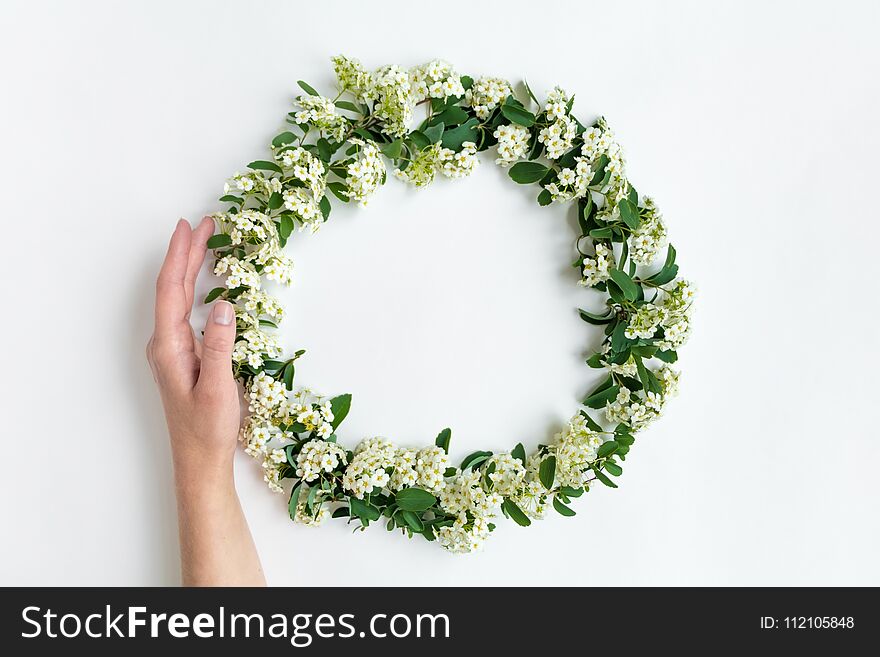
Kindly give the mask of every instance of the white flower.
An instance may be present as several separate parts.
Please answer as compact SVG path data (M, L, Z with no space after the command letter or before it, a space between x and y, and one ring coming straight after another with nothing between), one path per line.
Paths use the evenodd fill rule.
M591 287L601 282L607 281L610 277L610 271L613 267L614 263L613 254L610 248L600 242L595 245L595 257L585 257L582 261L582 277L578 284L585 287Z
M298 124L307 124L327 133L337 141L344 140L349 124L345 117L336 113L336 107L330 99L320 96L306 95L297 97L296 101L301 110L295 113L294 118Z
M495 162L503 166L506 166L526 156L528 149L530 134L527 128L515 124L499 125L494 132L493 135L498 141L497 145L498 157Z
M346 194L350 200L357 202L362 206L366 206L369 197L384 183L386 175L385 165L380 155L380 151L374 142L355 138L348 141L359 147L356 156L348 166L345 182L347 189Z
M296 475L308 483L314 481L320 477L322 473L331 473L341 465L344 466L347 462L345 450L335 443L319 439L314 439L305 443L297 457L296 462L297 466Z
M631 259L638 264L647 265L651 264L660 251L666 246L667 238L667 231L661 214L651 198L647 196L644 200L644 208L640 211L641 223L635 232L628 238L629 252Z
M477 117L484 120L488 118L496 107L503 102L506 97L512 93L511 85L505 80L498 78L482 77L475 80L470 90L466 91L462 105L472 107Z

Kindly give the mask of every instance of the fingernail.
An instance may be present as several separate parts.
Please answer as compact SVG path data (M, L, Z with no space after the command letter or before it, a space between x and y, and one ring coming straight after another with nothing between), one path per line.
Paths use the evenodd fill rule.
M231 324L234 318L234 311L232 306L229 302L223 301L217 301L213 307L212 316L214 323L221 325L227 325Z
M205 216L201 221L201 225L203 225L209 222L212 222L213 224L213 220L212 217L208 216Z
M180 218L177 223L176 228L176 229L180 229L183 225L189 224L188 223L184 218Z

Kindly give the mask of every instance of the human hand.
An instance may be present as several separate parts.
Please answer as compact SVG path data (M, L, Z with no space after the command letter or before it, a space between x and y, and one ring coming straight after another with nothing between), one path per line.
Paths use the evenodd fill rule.
M233 457L241 419L238 387L232 374L231 355L235 338L235 318L233 306L225 301L217 301L209 313L202 342L196 338L189 321L193 303L195 281L206 254L206 243L214 230L213 220L206 216L194 231L183 218L179 221L173 234L157 282L154 333L147 345L147 358L160 391L169 432L176 473L191 471L201 478L217 474L231 477Z

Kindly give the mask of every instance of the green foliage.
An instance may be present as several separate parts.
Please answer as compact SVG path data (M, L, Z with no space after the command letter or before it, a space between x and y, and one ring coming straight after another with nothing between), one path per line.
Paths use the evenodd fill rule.
M436 497L427 491L417 487L410 487L398 491L395 497L395 502L400 509L406 511L420 512L429 509L437 502Z

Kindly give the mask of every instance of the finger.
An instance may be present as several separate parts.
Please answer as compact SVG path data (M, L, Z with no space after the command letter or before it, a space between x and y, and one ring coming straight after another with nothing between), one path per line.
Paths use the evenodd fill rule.
M179 330L185 320L188 310L184 285L192 235L191 226L182 218L178 223L171 239L166 256L157 280L155 323L156 335L167 336Z
M233 306L227 301L217 301L212 308L205 327L202 349L201 362L201 368L198 385L210 389L232 380L231 358L235 337L235 316Z
M188 315L191 311L194 303L194 291L195 283L205 258L207 248L206 244L208 239L214 233L214 221L209 217L204 217L198 226L192 233L188 262L184 285L187 301Z

